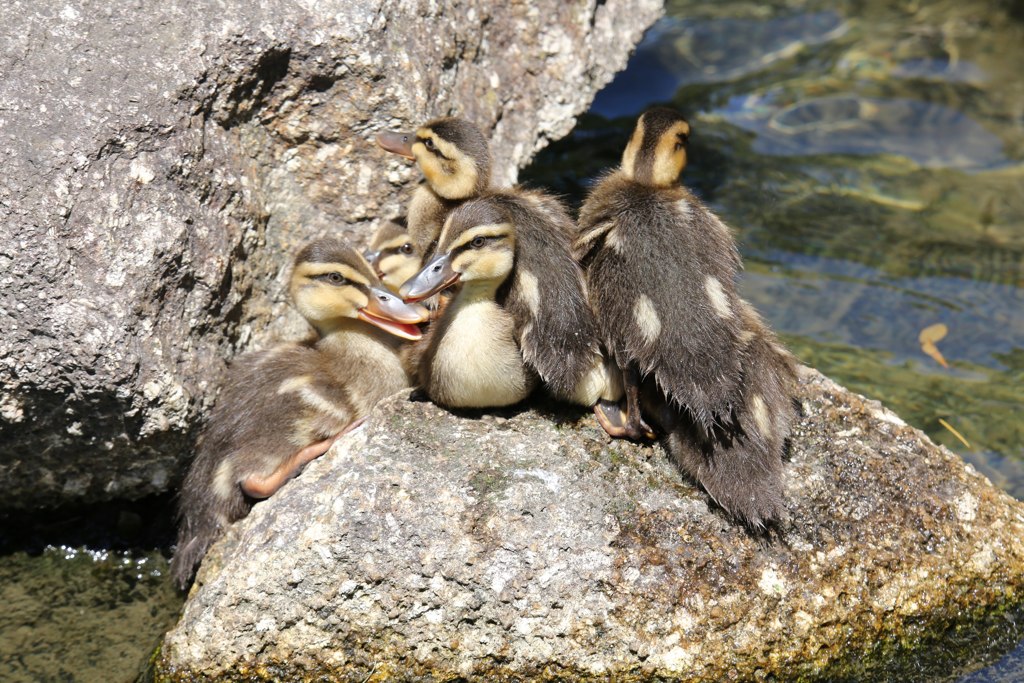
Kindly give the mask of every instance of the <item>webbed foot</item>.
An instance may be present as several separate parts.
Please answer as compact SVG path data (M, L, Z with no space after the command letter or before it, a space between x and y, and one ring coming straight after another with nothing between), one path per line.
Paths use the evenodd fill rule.
M653 440L657 437L652 429L638 412L630 413L622 408L620 404L602 399L594 407L595 416L605 431L614 438L624 438L636 441L644 441Z
M244 479L241 483L241 487L244 493L251 498L260 499L268 498L289 480L299 473L303 467L311 461L325 454L331 447L337 439L361 426L366 421L366 417L353 421L337 434L331 437L311 444L297 451L290 456L268 475L253 474Z

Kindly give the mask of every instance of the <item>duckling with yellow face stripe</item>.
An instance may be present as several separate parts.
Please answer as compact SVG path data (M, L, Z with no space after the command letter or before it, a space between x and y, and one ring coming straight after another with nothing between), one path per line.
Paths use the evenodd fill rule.
M510 405L527 397L539 377L555 396L591 406L604 389L603 365L597 348L596 329L584 292L582 273L569 254L568 232L571 220L557 201L539 192L516 191L490 194L467 202L455 209L444 224L435 257L399 291L406 300L420 300L458 283L456 295L421 344L416 363L420 384L434 401L447 406L477 408Z
M599 180L582 206L574 254L586 268L588 287L601 338L622 375L626 401L625 411L614 402L602 402L595 412L609 434L637 439L654 436L641 411L641 404L667 434L665 443L679 465L699 482L723 508L754 527L779 518L784 510L781 495L782 455L793 413L794 361L736 291L735 281L742 264L729 229L676 180L686 163L689 124L674 110L657 108L642 115L625 150L621 166Z
M420 127L413 133L388 132L377 135L377 142L383 149L415 161L425 176L425 183L418 187L409 205L407 221L409 233L417 250L424 254L432 252L447 215L462 202L485 193L490 187L491 162L488 142L480 130L472 123L461 118L447 117L434 120Z
M305 342L286 344L240 357L233 365L198 445L198 452L183 483L179 504L179 537L171 568L177 583L184 589L210 545L227 525L245 516L255 501L270 496L307 463L325 452L339 435L357 426L379 400L411 385L398 357L402 341L421 338L416 324L428 316L422 306L405 304L396 296L384 290L373 269L357 251L335 239L322 239L311 244L298 253L289 288L295 306L314 328L317 336Z
M397 293L403 283L418 272L422 265L423 253L417 247L413 241L404 216L395 219L384 221L373 235L365 256L370 265L374 267L379 278L388 289Z

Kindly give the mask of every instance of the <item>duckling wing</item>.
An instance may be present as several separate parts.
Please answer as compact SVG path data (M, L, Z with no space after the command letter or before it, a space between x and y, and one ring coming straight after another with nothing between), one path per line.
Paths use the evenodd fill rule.
M734 284L740 261L727 227L683 188L649 189L611 177L599 183L581 211L577 251L587 265L587 284L602 339L620 367L636 363L644 375L652 375L660 388L675 405L685 407L707 431L726 424L740 399L742 353L740 339L739 299Z
M243 495L239 484L251 474L268 474L284 462L298 449L337 434L354 419L344 387L328 380L320 370L318 355L309 345L285 344L272 349L242 356L233 363L198 443L197 454L184 481L179 501L179 535L172 570L179 584L186 585L199 562L224 526L245 516L253 503Z
M533 368L556 396L571 399L582 378L593 367L599 352L596 322L587 300L582 270L570 254L570 240L574 230L574 223L558 200L541 192L520 191L503 196L502 201L516 227L516 262L514 272L499 295L499 301L514 318L523 360Z
M742 301L740 313L743 325L742 345L743 367L742 377L743 397L737 416L746 440L772 457L773 461L780 460L796 414L797 361L791 353L783 347L774 333L747 302Z

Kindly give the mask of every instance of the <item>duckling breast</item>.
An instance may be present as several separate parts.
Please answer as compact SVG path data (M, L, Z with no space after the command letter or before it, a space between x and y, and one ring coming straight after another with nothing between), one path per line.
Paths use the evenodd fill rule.
M426 377L424 382L426 390L433 400L449 407L478 408L512 405L524 399L536 385L536 375L525 365L515 338L514 322L510 314L493 301L486 300L461 303L456 300L443 321L444 328L436 339L435 346L424 358Z

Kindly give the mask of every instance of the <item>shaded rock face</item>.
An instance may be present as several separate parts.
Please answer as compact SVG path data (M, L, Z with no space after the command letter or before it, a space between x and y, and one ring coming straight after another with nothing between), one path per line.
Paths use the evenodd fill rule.
M3 3L0 17L0 293L0 509L130 496L165 490L181 474L198 419L208 409L227 357L278 335L304 331L282 300L291 251L310 238L332 233L363 243L378 219L399 213L418 175L409 165L377 149L371 142L378 129L412 125L438 115L457 114L476 120L493 138L496 180L509 183L537 149L567 132L598 88L609 80L662 7L655 0L546 0L524 3L341 0L196 3L174 0L135 6L48 1Z
M1024 581L1024 508L950 453L882 408L805 369L799 390L805 413L796 426L785 485L790 516L773 541L753 538L710 507L707 497L679 477L662 449L609 441L589 414L532 409L500 415L457 415L400 395L380 405L364 428L345 439L229 532L207 557L179 624L166 636L158 663L158 680L518 680L884 680L887 646L909 648L965 623L1020 602Z

